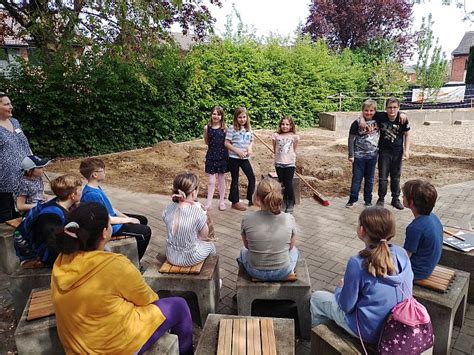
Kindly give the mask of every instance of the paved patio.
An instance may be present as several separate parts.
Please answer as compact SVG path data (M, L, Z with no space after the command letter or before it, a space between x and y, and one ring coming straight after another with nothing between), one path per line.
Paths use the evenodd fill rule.
M364 207L362 202L351 209L345 208L346 198L334 198L329 207L323 207L311 199L303 199L301 205L297 206L294 214L298 226L297 245L307 261L313 290L327 290L332 291L343 275L348 258L356 254L363 247L363 243L356 236L356 231L358 216ZM220 260L220 273L223 283L218 313L229 314L236 314L236 305L231 298L235 293L235 286L238 268L235 260L242 244L240 234L240 221L245 212L240 212L229 208L222 212L217 210L217 199L211 211L216 230L216 235L219 239L216 243ZM165 228L161 218L161 213L166 205L172 200L167 196L134 193L107 186L106 191L116 207L123 211L146 214L153 231L152 241L144 260L144 264L151 262L157 253L164 253ZM474 211L474 181L446 186L438 189L439 197L435 210L445 225L466 227ZM474 354L474 305L469 305L467 319L463 328L454 330L453 349L452 354ZM396 216L397 228L397 235L394 242L399 245L403 244L406 226L413 218L410 210L399 211L389 206ZM296 354L309 354L309 342L299 342Z
M346 198L333 198L329 207L323 207L311 199L303 199L301 205L296 206L294 215L298 226L297 245L307 261L313 290L327 290L332 291L343 275L346 263L349 257L356 254L363 247L363 243L356 236L357 217L364 207L362 202L351 209L345 208ZM218 200L214 200L214 209L210 212L213 218L216 230L216 235L219 239L216 243L220 260L220 273L223 283L218 313L227 314L236 314L236 305L231 298L235 293L235 285L237 273L237 264L235 260L242 244L240 236L240 221L245 212L240 212L229 208L223 212L216 210ZM164 253L165 237L165 228L161 218L161 212L171 200L169 196L136 193L109 186L104 188L115 207L124 212L145 214L153 231L152 240L143 261L145 268L158 253ZM474 207L474 180L438 189L439 198L435 211L445 225L466 227L471 218ZM466 321L462 329L454 329L452 355L474 353L474 304L468 307ZM410 210L398 211L389 206L395 214L397 223L397 234L394 243L403 245L405 227L413 219ZM297 354L309 354L310 342L302 341L297 343ZM0 288L4 290L6 276L0 274L0 279L3 284ZM197 328L196 337L201 333Z

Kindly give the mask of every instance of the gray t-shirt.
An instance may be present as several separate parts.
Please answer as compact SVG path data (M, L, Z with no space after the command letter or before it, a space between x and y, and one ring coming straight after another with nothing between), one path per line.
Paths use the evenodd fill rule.
M296 225L294 217L290 214L286 213L282 213L275 215L268 211L258 211L244 216L241 225L241 233L247 238L249 254L249 262L252 267L261 270L277 270L289 267L289 245L291 237L296 234Z

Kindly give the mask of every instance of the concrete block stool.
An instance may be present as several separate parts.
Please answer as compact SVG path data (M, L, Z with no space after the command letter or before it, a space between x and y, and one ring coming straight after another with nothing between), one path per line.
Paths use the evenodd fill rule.
M26 320L30 303L30 299L29 298L23 311L14 335L17 349L20 355L25 354L63 354L65 353L58 337L56 325L56 319L54 315L49 316L29 321ZM31 292L44 290L46 288L36 288L31 290Z
M443 247L442 254L439 263L441 265L460 270L470 273L470 278L467 303L474 304L474 250L467 253L459 251L455 249L445 245Z
M126 238L111 240L105 245L110 249L111 252L121 254L125 256L139 269L140 267L138 255L137 243L136 239L132 237L133 238Z
M14 247L13 236L14 228L6 223L1 223L0 226L0 270L7 274L12 274L19 266L19 260L16 255Z
M467 306L467 296L469 285L469 274L459 270L455 270L456 276L449 290L445 293L441 293L415 285L413 289L413 293L415 298L426 307L431 318L435 338L434 345L434 354L448 354L450 350L452 332L454 324L462 327Z
M310 311L311 284L307 266L304 259L300 254L295 270L297 276L297 280L293 282L254 282L242 267L240 267L236 284L237 300L237 311L239 315L250 316L252 313L252 304L254 300L290 300L296 303L301 336L305 339L310 339L311 326Z
M195 355L202 355L217 354L217 352L219 321L222 319L246 319L250 318L261 319L265 319L265 317L249 317L230 315L214 314L210 314L207 319L200 337L195 353ZM273 322L276 344L277 354L286 355L295 355L295 345L294 322L292 319L275 318L271 318ZM243 354L247 353L244 350Z
M359 338L356 338L350 335L336 324L335 322L329 321L328 323L319 325L312 328L311 337L311 355L359 355L363 355L364 351ZM376 347L370 344L364 343L366 349L369 355L376 355ZM420 354L423 355L428 355L432 354L433 349L431 348Z
M205 261L200 273L198 274L181 274L159 273L161 265L166 261L165 255L158 255L156 261L149 266L143 275L145 280L154 291L185 291L192 292L197 296L200 318L200 323L203 327L209 313L215 313L220 294L218 255L209 256Z
M146 351L142 353L145 355L179 355L179 348L178 337L177 335L166 332Z
M51 268L39 268L37 269L19 269L10 275L10 286L9 290L12 297L17 321L21 318L24 309L32 290L36 288L49 288L51 281Z

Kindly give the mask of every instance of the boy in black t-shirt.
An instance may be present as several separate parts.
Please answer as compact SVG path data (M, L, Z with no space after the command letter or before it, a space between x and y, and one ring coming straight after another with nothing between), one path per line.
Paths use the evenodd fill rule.
M406 118L401 120L399 111L400 103L398 99L394 98L389 98L386 102L386 112L377 112L375 118L380 130L378 166L379 176L379 185L377 206L384 206L384 200L387 192L388 178L390 175L390 188L392 196L392 206L400 210L404 209L403 205L400 200L400 183L402 160L409 159L409 152L410 142L409 138L410 126ZM365 122L362 118L361 123L361 127L365 126Z

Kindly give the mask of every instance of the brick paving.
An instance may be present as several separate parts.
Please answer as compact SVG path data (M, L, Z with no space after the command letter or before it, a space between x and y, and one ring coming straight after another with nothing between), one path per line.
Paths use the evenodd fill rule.
M307 262L313 290L333 290L343 275L346 263L349 257L356 254L364 245L356 236L357 219L364 206L360 202L351 209L345 208L346 198L333 198L329 207L323 207L311 199L302 199L302 203L296 207L294 215L298 226L297 245ZM223 314L236 314L236 305L232 298L235 293L235 286L238 268L235 260L242 244L240 236L240 221L245 212L240 212L229 208L225 211L217 211L217 201L214 200L214 209L209 212L213 218L218 239L216 243L220 260L220 274L223 281L217 312ZM161 213L170 200L170 196L136 193L105 185L104 189L115 207L124 212L145 214L153 231L152 240L143 261L145 267L152 263L157 253L164 253L165 237L165 228L161 218ZM445 225L467 227L472 217L474 202L474 181L461 183L438 188L439 198L435 211ZM465 323L462 329L456 328L453 333L452 354L474 354L474 305L469 304ZM413 219L410 210L399 211L387 205L396 215L397 235L393 243L403 245L405 227ZM310 342L300 340L297 344L297 354L309 354ZM195 333L198 337L201 332L197 328Z

